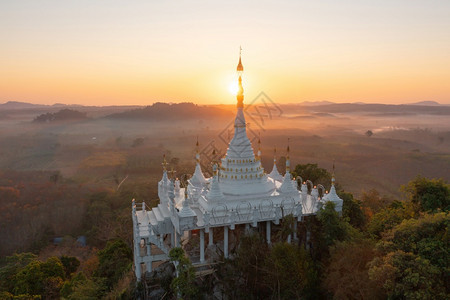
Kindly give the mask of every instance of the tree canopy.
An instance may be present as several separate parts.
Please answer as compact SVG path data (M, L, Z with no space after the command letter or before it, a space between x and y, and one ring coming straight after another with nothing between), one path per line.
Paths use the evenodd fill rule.
M308 180L312 181L316 185L321 184L325 186L330 186L331 182L332 175L325 169L319 167L318 164L313 164L310 163L306 164L297 164L292 172L294 178L300 175L303 180Z
M421 211L434 212L438 210L446 211L450 211L450 185L446 183L443 179L428 179L419 175L414 180L410 181L407 185L402 187L402 189L407 195L412 202L419 206Z

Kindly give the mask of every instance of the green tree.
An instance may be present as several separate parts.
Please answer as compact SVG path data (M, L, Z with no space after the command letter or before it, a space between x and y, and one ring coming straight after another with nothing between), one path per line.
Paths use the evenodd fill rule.
M375 258L370 264L369 274L369 278L384 289L389 299L445 299L447 297L439 268L431 264L428 260L416 255L398 249L397 251L388 253L387 255L379 258Z
M351 236L351 226L341 218L340 218L338 213L335 210L335 204L332 202L326 202L324 206L319 211L317 214L317 219L319 220L321 228L320 229L322 238L327 248L334 244L336 240L337 241L343 241Z
M280 242L285 242L287 239L289 235L293 234L296 229L294 227L296 223L296 218L291 214L288 215L283 217L281 221L281 224L280 229L276 237L276 239Z
M310 163L306 164L297 164L292 173L294 177L301 176L303 180L308 180L312 181L316 185L321 184L328 187L331 183L331 179L332 175L325 169L318 167L318 164L313 164Z
M417 219L405 220L383 235L383 239L377 245L382 254L371 262L369 272L370 278L385 289L386 294L393 299L445 299L445 293L449 294L450 255L448 235L448 229L450 221L449 213L442 212L435 214L427 214Z
M406 186L402 186L402 190L406 193L411 201L417 205L418 205L421 211L434 212L438 210L449 211L450 209L450 185L446 183L443 179L428 179L419 175L413 180L409 182Z
M95 278L91 279L87 278L84 280L80 280L74 283L72 293L66 298L76 300L90 300L101 299L105 294L107 289L105 279L101 278Z
M70 277L70 275L76 271L80 265L80 261L75 257L72 257L63 255L63 256L60 257L60 260L64 267L66 278Z
M23 268L33 261L37 261L37 255L30 253L18 253L13 254L13 255L2 258L0 264L0 291L7 291L11 293L13 292L16 280L16 274Z
M83 272L80 272L76 274L69 280L67 280L64 282L60 291L61 296L65 298L67 298L72 294L74 286L78 283L77 282L85 281L88 279L87 278Z
M375 214L392 203L394 200L385 196L381 196L377 190L373 189L372 189L367 192L363 192L362 196L361 197L361 205L366 215L369 219Z
M343 192L339 192L339 196L343 201L342 213L342 217L347 219L350 224L351 225L356 228L361 229L365 226L366 221L365 216L361 208L361 201L354 199L353 194L347 192L341 191Z
M325 273L324 287L332 293L334 299L383 299L384 294L380 287L374 282L369 280L368 269L369 271L368 263L374 259L376 252L374 243L370 240L362 239L357 241L347 242L337 242L330 250L330 262Z
M367 226L367 232L380 238L382 233L393 228L404 220L409 219L415 216L414 210L412 204L409 202L402 202L396 201L387 207L381 210L373 216Z
M59 298L59 292L62 286L65 277L64 268L60 260L56 257L50 257L45 263L38 260L33 260L23 268L19 270L15 277L14 295L20 294L41 295L45 298Z
M198 289L194 282L195 280L195 270L190 260L186 257L183 249L178 247L171 249L169 253L169 257L171 261L174 261L176 265L177 275L172 281L171 286L175 293L183 298L188 299L195 299L195 296L198 296Z
M269 254L266 258L264 264L264 271L263 282L270 288L272 295L272 299L300 299L303 294L304 290L307 285L307 276L308 268L311 262L309 257L305 250L285 242L281 242L274 244Z
M116 239L107 243L106 247L98 252L97 255L99 259L99 265L97 269L94 273L94 276L99 277L105 278L108 289L111 289L116 282L121 278L123 274L131 268L132 260L132 254L131 250L128 246L124 241L120 239Z
M418 219L405 220L386 235L380 245L387 251L401 250L405 252L411 252L430 261L434 265L450 274L450 252L448 231L450 223L450 214L442 212L435 214L428 214Z

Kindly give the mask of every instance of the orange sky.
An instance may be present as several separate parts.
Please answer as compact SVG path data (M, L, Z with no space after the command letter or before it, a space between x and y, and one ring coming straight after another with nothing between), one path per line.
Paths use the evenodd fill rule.
M234 103L235 99L228 91L230 83L236 79L235 71L240 44L243 48L244 80L245 95L248 102L262 90L277 103L312 101L402 103L432 100L450 105L450 1L360 1L250 1L215 3L211 1L193 1L180 3L144 1L119 2L109 1L31 1L0 1L0 103L8 101L21 101L50 104L57 103L99 105L151 104L156 101L189 101L202 104Z

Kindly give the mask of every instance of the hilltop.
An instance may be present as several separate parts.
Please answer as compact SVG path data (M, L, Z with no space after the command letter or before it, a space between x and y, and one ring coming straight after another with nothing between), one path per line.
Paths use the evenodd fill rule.
M125 120L125 119L134 120L162 121L171 120L207 119L214 118L228 118L232 116L230 112L219 108L207 106L202 106L191 103L184 103L172 104L157 102L150 106L145 107L119 113L111 114L106 118Z

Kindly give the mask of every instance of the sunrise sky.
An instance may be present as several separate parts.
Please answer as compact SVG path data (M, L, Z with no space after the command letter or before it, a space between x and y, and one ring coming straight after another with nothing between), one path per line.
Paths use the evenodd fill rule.
M229 91L230 84L236 79L235 71L241 44L244 69L244 85L246 101L263 91L278 103L309 101L403 103L431 100L450 105L450 1L419 0L265 1L124 1L102 0L55 1L36 0L0 1L0 102L19 101L48 104L59 103L93 105L148 105L156 101L191 102L202 104L230 104L236 101Z

